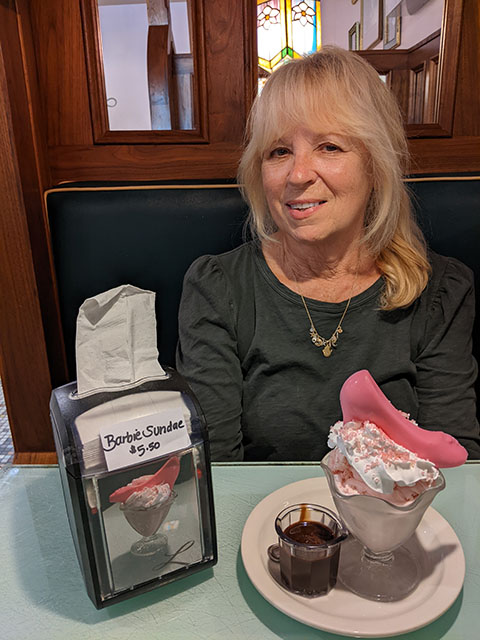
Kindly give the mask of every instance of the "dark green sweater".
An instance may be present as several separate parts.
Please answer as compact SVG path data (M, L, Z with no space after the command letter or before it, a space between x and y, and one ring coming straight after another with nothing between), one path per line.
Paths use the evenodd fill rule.
M328 428L341 417L339 391L346 378L358 369L368 369L387 396L397 408L407 412L424 428L446 431L459 439L473 458L480 458L479 428L475 415L475 392L476 364L471 354L471 336L474 313L472 274L468 268L454 259L430 255L433 271L429 284L420 297L407 309L387 312L378 310L378 301L383 283L381 279L352 300L342 325L343 331L331 358L324 358L321 350L312 344L309 334L310 324L300 297L277 280L255 243L247 243L232 251L218 256L203 256L195 261L186 274L179 316L178 370L185 376L197 396L206 416L213 460L320 460L326 452ZM346 303L328 303L306 299L315 326L321 336L329 337L336 327Z

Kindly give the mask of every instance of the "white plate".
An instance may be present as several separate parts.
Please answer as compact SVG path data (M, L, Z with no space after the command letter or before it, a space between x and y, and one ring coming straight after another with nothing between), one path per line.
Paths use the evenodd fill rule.
M382 603L364 599L338 585L326 596L311 599L295 595L280 586L271 575L268 568L267 547L278 540L273 526L275 518L282 509L291 504L311 502L335 509L325 478L319 477L289 484L267 496L254 508L245 524L242 536L241 549L243 564L252 583L265 599L285 614L307 625L334 633L358 637L373 637L392 636L418 629L430 623L442 615L455 601L462 588L465 574L465 560L462 547L454 531L444 518L431 507L426 512L412 540L422 565L422 578L420 584L412 594L401 601Z

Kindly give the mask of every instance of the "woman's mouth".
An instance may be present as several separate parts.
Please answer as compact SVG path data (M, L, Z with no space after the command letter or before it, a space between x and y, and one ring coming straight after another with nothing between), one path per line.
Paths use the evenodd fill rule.
M307 217L313 214L317 208L326 202L325 200L318 200L320 201L298 202L291 202L287 203L287 207L289 211L291 216L295 219L302 219Z

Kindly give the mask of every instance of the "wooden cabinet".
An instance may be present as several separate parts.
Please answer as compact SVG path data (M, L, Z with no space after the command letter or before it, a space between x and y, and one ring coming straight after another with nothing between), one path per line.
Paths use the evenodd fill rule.
M48 155L52 184L76 180L162 180L186 178L223 178L235 176L245 123L255 88L254 38L245 39L245 33L255 33L255 5L249 0L228 1L210 0L197 0L195 6L200 17L196 35L201 63L198 76L201 126L197 132L121 132L109 132L105 135L105 122L100 122L98 105L102 95L101 79L89 79L87 69L94 70L95 44L91 33L86 37L82 30L84 25L94 31L91 1L69 0L59 3L54 0L31 1L32 34L37 59L39 86L46 120ZM81 8L89 13L82 17Z

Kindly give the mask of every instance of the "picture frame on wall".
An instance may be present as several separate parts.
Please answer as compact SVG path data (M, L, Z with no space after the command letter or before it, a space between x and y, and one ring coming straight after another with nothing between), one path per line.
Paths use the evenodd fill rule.
M348 30L348 49L354 51L360 50L360 22L358 21Z
M361 0L361 50L371 49L381 41L383 36L383 0Z
M398 47L401 42L401 2L391 11L386 15L385 20L384 30L383 49L392 49Z

